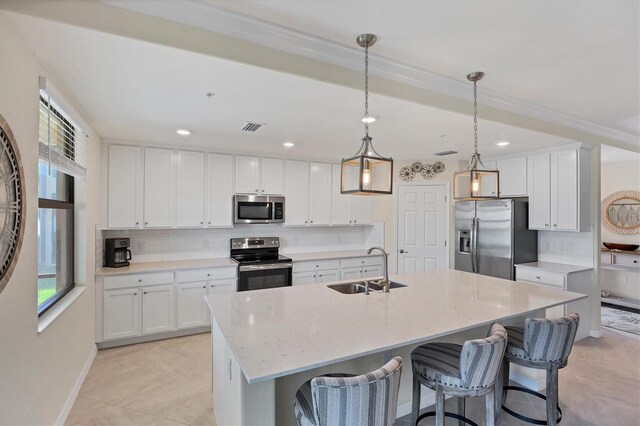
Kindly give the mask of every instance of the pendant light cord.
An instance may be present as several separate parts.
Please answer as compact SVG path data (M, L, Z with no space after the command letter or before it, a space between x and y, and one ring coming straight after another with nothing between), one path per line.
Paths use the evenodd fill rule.
M369 49L368 43L365 47L365 105L365 119L368 119L369 115L368 114L368 47ZM369 125L368 120L365 120L365 131L366 137L368 137Z
M474 151L476 155L478 152L478 141L477 120L477 82L478 81L474 80Z

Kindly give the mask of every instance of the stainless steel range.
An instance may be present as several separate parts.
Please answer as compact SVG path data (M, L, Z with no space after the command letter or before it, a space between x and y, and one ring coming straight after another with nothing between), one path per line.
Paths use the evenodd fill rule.
M252 237L250 238L235 238L230 240L230 255L238 264L238 291L256 290L288 286L292 286L292 259L279 255L280 241L278 237Z

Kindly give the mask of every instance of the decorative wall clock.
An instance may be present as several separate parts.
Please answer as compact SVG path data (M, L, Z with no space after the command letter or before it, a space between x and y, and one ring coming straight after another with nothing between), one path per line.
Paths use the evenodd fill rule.
M18 258L24 234L25 202L24 191L24 176L22 164L18 148L12 131L2 115L0 115L0 224L1 228L0 233L0 293L5 288L11 276Z

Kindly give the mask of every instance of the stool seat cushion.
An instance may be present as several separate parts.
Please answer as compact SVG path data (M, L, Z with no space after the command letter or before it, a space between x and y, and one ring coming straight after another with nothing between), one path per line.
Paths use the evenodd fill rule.
M461 387L460 358L463 346L451 343L428 343L418 347L412 351L411 356L413 371L429 381L457 387Z
M294 405L294 409L298 425L305 426L316 426L313 410L311 384L312 379L307 381L297 390ZM335 373L333 374L328 374L322 376L324 377L356 377L352 374L340 373Z
M508 341L506 350L506 354L522 358L527 358L526 353L524 349L524 327L504 326L508 334Z

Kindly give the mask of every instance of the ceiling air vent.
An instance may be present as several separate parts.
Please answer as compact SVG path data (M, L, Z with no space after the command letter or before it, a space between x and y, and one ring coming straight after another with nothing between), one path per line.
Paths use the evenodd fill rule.
M242 131L251 132L255 132L261 128L262 127L266 125L266 123L250 122L248 120L248 123L247 121L242 129Z
M457 151L447 150L449 151L444 151L436 153L433 155L440 156L446 156L450 155L457 154Z

